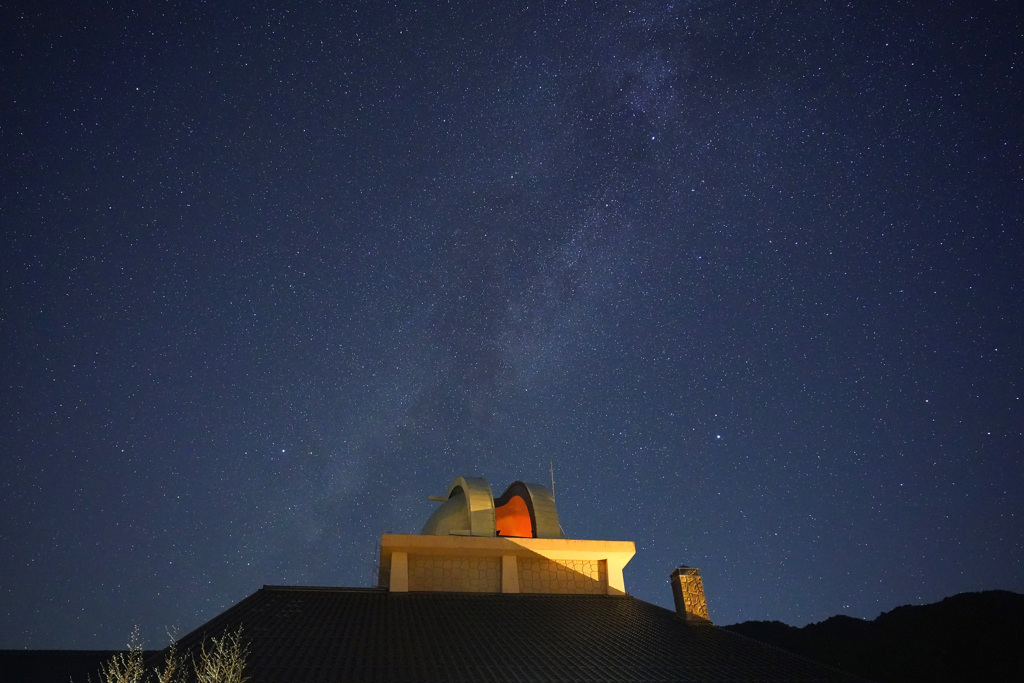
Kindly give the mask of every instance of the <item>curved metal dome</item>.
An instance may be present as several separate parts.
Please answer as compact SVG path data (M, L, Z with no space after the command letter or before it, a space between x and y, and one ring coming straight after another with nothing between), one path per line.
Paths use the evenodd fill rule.
M496 536L494 501L490 486L484 478L458 476L449 487L445 503L433 513L420 532L425 535L451 535Z
M425 535L456 535L549 538L565 538L560 525L554 499L546 487L540 484L514 481L499 498L494 499L490 486L484 478L459 476L455 478L449 488L447 496L439 499L444 502L430 517L420 532Z

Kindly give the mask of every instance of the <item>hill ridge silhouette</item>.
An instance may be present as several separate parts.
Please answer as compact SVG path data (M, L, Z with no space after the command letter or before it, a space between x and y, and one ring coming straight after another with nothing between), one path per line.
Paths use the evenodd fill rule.
M723 627L729 630L876 681L1024 680L1024 596L1004 589L959 594L926 605L902 605L868 620L839 614L803 627L794 627L778 621L748 621Z

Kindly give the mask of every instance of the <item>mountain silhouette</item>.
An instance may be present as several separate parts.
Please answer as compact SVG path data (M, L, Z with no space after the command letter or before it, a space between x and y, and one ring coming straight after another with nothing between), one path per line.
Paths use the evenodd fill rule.
M729 630L875 681L1024 681L1024 595L997 590L956 595L933 604L900 606L870 621L841 615L799 628L776 621L750 621L723 627Z

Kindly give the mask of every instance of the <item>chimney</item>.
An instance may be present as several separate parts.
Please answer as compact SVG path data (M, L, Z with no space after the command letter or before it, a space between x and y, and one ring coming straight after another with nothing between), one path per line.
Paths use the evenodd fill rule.
M682 566L673 571L670 576L677 615L691 624L710 624L704 591L699 569Z

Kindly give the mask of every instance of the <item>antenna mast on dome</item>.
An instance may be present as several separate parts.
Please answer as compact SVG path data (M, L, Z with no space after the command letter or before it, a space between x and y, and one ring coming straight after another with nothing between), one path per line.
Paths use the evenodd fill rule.
M556 499L555 498L554 473L553 470L553 459L550 459L549 462L552 500Z

